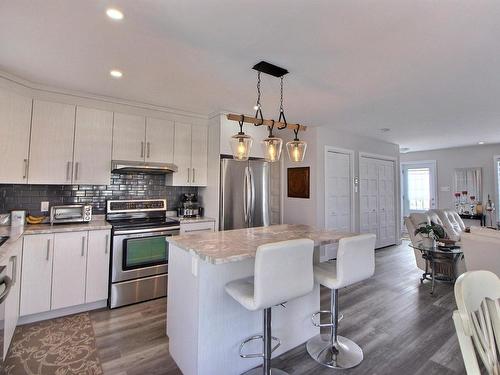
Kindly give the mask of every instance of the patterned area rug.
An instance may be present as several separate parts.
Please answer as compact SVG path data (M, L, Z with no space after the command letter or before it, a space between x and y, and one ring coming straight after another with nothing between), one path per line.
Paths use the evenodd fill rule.
M75 374L82 375L99 375L103 374L96 348L93 327L88 313L83 313L70 316L30 324L17 327L14 339L6 360L5 369L7 375L71 375Z

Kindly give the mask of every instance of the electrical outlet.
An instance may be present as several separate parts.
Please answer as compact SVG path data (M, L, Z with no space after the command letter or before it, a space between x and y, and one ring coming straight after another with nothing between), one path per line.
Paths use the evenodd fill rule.
M42 201L41 204L41 209L40 207L41 212L48 212L49 210L49 202L47 201Z

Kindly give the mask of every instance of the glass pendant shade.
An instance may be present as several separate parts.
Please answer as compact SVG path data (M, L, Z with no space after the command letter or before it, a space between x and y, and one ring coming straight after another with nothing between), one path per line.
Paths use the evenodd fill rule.
M292 162L302 162L304 159L305 154L307 146L307 143L296 139L287 143L286 145L289 157Z
M250 136L240 132L240 133L233 135L230 140L230 143L234 159L240 161L244 161L248 160L253 141Z
M275 136L270 136L261 142L265 160L269 162L275 162L279 160L281 154L283 142L281 138L273 137Z

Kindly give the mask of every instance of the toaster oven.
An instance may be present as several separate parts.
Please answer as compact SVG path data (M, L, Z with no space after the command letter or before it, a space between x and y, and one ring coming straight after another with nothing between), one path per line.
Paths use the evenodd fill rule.
M68 223L83 223L91 221L92 209L92 205L65 205L61 206L52 206L50 212L50 224Z

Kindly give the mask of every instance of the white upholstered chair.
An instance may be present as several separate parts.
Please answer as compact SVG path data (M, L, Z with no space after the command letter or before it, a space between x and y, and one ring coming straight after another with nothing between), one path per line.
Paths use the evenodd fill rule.
M471 229L471 233L463 233L461 243L462 249L464 254L466 267L468 271L479 270L488 270L500 277L500 232L489 229Z
M354 284L370 277L374 274L375 266L375 246L376 236L372 234L364 234L351 237L343 238L339 241L336 261L320 263L314 266L314 277L317 282L331 290L331 311L319 311L312 316L313 325L320 327L331 326L331 331L327 338L320 334L310 339L306 345L309 355L320 364L332 368L347 369L357 365L363 360L363 353L361 348L351 340L337 334L339 317L338 294L338 289ZM321 324L316 321L316 317L322 313L329 313L330 319L330 324Z
M279 340L271 336L271 308L275 306L307 294L311 292L314 286L313 265L313 256L314 242L309 239L297 239L262 245L258 247L255 260L254 277L236 280L228 283L225 287L226 292L245 308L251 311L263 310L264 324L264 334L253 336L243 341L240 347L240 357L245 358L263 357L263 368L257 368L246 374L270 374L277 375L287 373L278 369L271 369L271 354L279 346ZM243 354L244 344L257 339L264 341L264 352L257 354ZM277 340L278 344L272 347L272 340Z
M500 341L500 279L494 274L488 271L470 271L460 275L455 284L454 291L458 310L454 311L453 318L466 370L468 375L479 375L480 371L476 354L478 353L489 375L500 375L500 366L498 356Z
M466 227L463 221L459 215L455 210L449 209L432 209L434 210L429 210L429 214L435 214L441 221L440 225L442 225L448 237L449 238L455 241L460 241L461 237L461 234L465 231Z

